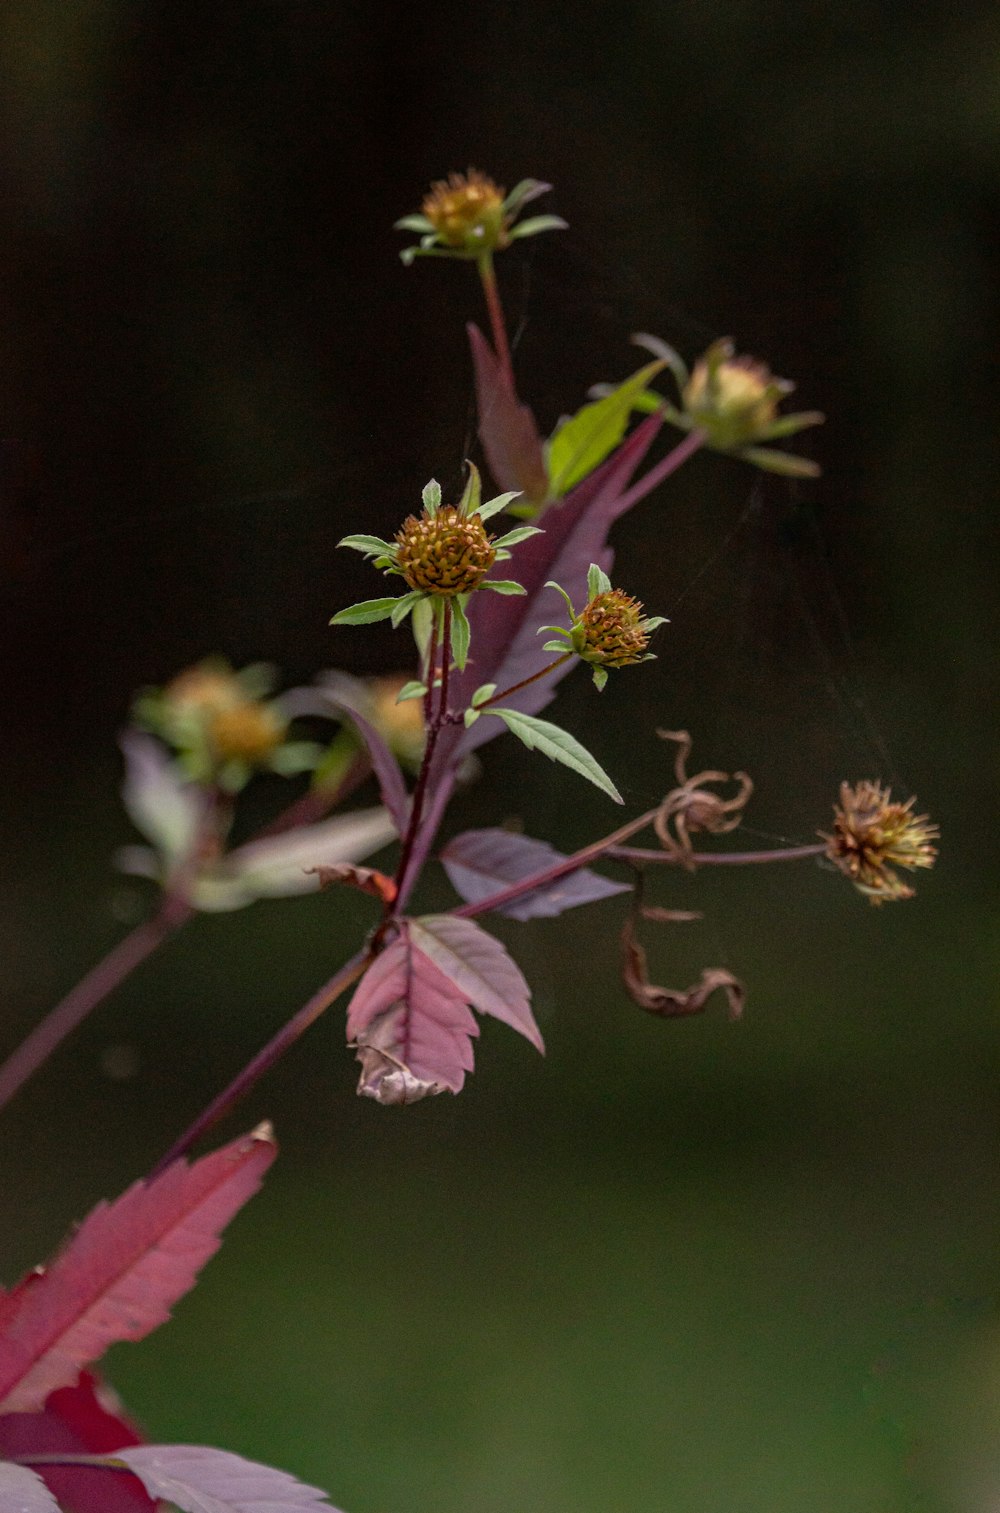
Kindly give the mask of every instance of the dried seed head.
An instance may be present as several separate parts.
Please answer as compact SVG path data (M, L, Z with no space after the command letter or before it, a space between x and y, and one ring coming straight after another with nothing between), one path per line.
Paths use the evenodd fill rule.
M247 701L239 705L216 712L208 722L207 737L213 754L219 762L240 761L253 765L263 762L284 742L287 732L287 722L278 715L272 706L252 701Z
M456 506L440 506L433 516L424 511L421 515L408 517L396 536L397 553L396 566L411 589L446 597L468 593L477 588L495 561L496 551L478 515L464 517Z
M641 661L646 653L649 636L643 617L643 605L620 589L610 589L591 597L574 626L574 644L581 659L597 665L620 667Z
M827 856L874 904L913 897L913 891L892 869L897 866L911 870L933 866L937 853L932 843L939 835L939 828L929 822L929 815L913 815L914 797L905 803L892 802L890 790L866 779L853 788L845 782L840 787L840 803L834 807L834 830L832 834L820 833L827 844Z
M470 168L467 174L450 173L448 179L435 182L422 204L422 212L445 245L470 251L495 249L505 245L504 192L485 174Z

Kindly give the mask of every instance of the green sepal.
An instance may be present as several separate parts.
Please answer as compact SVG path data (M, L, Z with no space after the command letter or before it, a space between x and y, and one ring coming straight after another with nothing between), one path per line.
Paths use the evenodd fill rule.
M552 580L548 580L545 585L554 589L561 595L567 606L570 614L571 619L575 621L577 617L575 609L567 593L559 584Z
M608 680L608 672L605 668L598 666L592 666L592 672L593 682L598 691L602 691Z
M513 227L508 233L508 240L512 241L516 239L532 236L546 231L568 229L568 224L563 218L553 215L542 215L529 218Z
M473 707L477 707L493 696L496 690L497 685L494 683L489 683L481 685L472 693L470 702Z
M468 707L464 712L463 719L465 727L468 728L480 718L480 711L472 707Z
M440 485L435 479L431 479L424 487L422 491L422 500L426 511L431 517L435 515L441 504L442 493Z
M426 660L431 637L434 614L433 603L429 597L424 597L414 607L411 618L411 624L417 649L422 663Z
M527 591L523 585L512 580L491 580L487 579L479 587L483 589L488 589L504 595L525 595Z
M387 553L394 556L396 550L392 544L375 535L349 535L337 543L338 547L347 547L361 552L367 556L380 556Z
M537 749L554 761L558 762L586 778L620 804L625 802L612 781L592 756L573 736L552 723L511 709L491 708L483 710L483 715L494 715L501 719L528 749Z
M569 640L571 637L571 632L563 627L552 625L543 625L536 630L536 634L541 634L547 632L552 632Z
M428 218L418 213L413 213L405 216L393 223L393 229L402 230L410 230L415 232L426 233L433 232L434 228Z
M676 350L660 338L646 333L636 333L631 338L632 344L651 353L655 357L661 360L671 371L677 384L678 390L681 394L689 382L690 374L687 365Z
M467 518L472 515L480 512L482 501L481 479L478 468L471 461L467 461L468 475L464 490L458 505L458 511L461 516Z
M393 628L397 628L424 595L421 590L414 590L398 599L390 617Z
M503 211L508 215L519 210L522 205L548 191L552 186L530 177L519 181L507 195L502 204Z
M799 412L780 417L757 431L757 438L763 441L769 441L794 435L806 428L821 424L826 420L822 412L813 411L811 412Z
M612 587L611 582L606 573L596 564L591 563L588 572L587 580L589 600L600 594L610 592Z
M528 526L517 527L496 540L493 544L497 550L509 548L529 538L534 535L543 533L540 527Z
M471 630L465 610L465 606L468 600L468 595L457 595L451 601L451 623L450 634L451 650L455 665L459 671L463 671L467 660L471 637Z
M670 623L668 618L663 616L654 616L642 620L641 624L644 631L650 632L665 624Z
M394 702L398 704L412 699L425 697L428 692L427 686L418 680L412 680L405 683L398 693Z
M506 509L512 501L520 496L520 491L510 491L501 494L488 501L477 505L474 512L479 514L481 520L484 521ZM496 544L510 544L505 542L497 542Z
M545 651L558 652L564 655L567 651L573 649L565 643L567 642L554 641L550 641L543 644L541 649Z
M333 625L342 624L363 624L372 623L390 618L401 601L399 597L392 597L359 602L340 611L332 617L329 623Z
M735 450L734 455L767 471L789 477L804 478L814 478L820 476L821 468L815 462L770 448L751 447Z

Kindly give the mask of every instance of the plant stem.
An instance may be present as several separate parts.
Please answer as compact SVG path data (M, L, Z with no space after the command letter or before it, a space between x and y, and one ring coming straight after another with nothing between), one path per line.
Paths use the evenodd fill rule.
M827 852L827 843L810 843L799 846L752 852L693 852L687 855L683 853L614 846L605 853L612 859L635 864L700 865L722 865L726 866L757 865L775 862L796 861L816 857Z
M146 1180L150 1181L187 1152L192 1145L254 1088L260 1079L343 992L363 974L373 956L369 946L354 956L295 1013L225 1089L205 1109L150 1172Z
M630 508L676 471L703 446L706 440L705 432L696 429L688 433L686 437L624 493L616 504L616 514L620 515Z
M535 682L556 669L576 654L572 649L568 651L535 673L523 679L474 706L479 711L484 710Z
M451 911L454 916L468 918L502 907L525 894L545 886L587 865L653 822L661 806L658 805L599 840L539 872L515 883L487 898L473 903L467 903Z
M477 268L483 288L489 315L494 347L502 372L511 392L515 392L515 387L511 356L506 331L506 326L491 252L485 252L477 260Z
M432 761L441 729L448 721L447 708L449 693L450 657L450 638L452 609L450 600L446 598L442 602L440 633L437 632L438 618L435 614L435 632L431 640L428 657L427 694L425 698L425 713L427 724L427 737L421 765L411 800L409 820L403 841L395 878L396 886L396 901L386 907L386 920L398 911L410 861L422 819ZM435 664L439 644L441 649L441 675L437 708L431 712L436 679Z
M44 1063L70 1033L146 959L171 935L185 923L193 911L189 905L174 901L134 929L74 986L70 991L39 1023L0 1067L0 1108L4 1107L23 1085Z

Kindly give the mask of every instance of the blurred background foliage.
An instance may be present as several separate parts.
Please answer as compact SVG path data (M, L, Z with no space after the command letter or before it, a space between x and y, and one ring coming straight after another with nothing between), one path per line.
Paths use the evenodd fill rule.
M1000 1330L997 1319L995 586L1000 15L986 0L913 6L887 0L690 0L392 7L303 0L6 0L1 18L0 412L5 446L0 548L4 621L0 925L5 973L0 1049L8 1049L148 904L109 867L113 848L133 838L119 805L116 736L132 693L210 652L278 662L291 682L334 664L362 673L399 667L404 637L326 628L333 609L371 590L364 566L333 550L344 530L391 530L432 472L453 486L474 438L464 319L481 316L472 273L449 264L401 268L391 221L416 207L430 179L475 163L509 186L527 173L550 180L571 231L525 244L500 262L522 390L547 430L597 382L638 366L628 333L653 330L692 357L722 333L799 382L797 400L830 416L809 443L825 477L800 486L702 457L617 529L619 581L671 619L656 663L614 680L600 700L578 673L560 707L638 808L668 786L656 724L693 729L696 765L747 768L759 783L747 830L763 844L811 838L843 778L878 777L918 796L944 828L943 858L913 903L876 912L819 868L657 880L658 900L706 908L706 921L649 939L654 977L681 986L705 963L730 965L750 984L746 1021L660 1024L633 1011L617 985L615 901L558 921L497 927L534 983L548 1059L488 1024L466 1093L400 1112L357 1102L338 1010L314 1030L223 1132L274 1117L284 1158L170 1328L113 1356L112 1375L153 1437L218 1443L295 1470L349 1509L819 1513L995 1509L1000 1495ZM5 1115L0 1248L4 1281L48 1251L72 1219L129 1183L356 942L370 918L365 900L338 893L198 921L102 1008ZM614 817L559 770L498 742L449 821L455 828L513 818L566 849L604 831ZM422 895L430 908L450 898L439 874ZM260 782L260 812L281 801L275 779Z

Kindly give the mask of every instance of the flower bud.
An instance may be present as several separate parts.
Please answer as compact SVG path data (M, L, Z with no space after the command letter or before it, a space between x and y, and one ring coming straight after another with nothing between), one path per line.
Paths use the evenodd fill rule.
M725 450L766 438L778 418L778 402L795 387L788 381L775 378L767 365L747 356L735 356L731 342L717 342L695 365L682 393L685 412L695 426L705 431L712 446Z
M209 719L206 732L209 745L216 760L220 762L238 761L254 765L262 763L284 742L287 732L287 722L278 715L272 705L248 701L230 708L219 710Z
M573 628L574 647L581 659L596 665L611 667L621 667L643 660L648 646L649 636L641 602L619 589L610 589L591 598L581 613Z
M451 173L447 179L435 182L422 204L421 211L443 245L469 252L491 251L506 245L506 226L504 208L504 190L478 170L470 169L467 175Z

